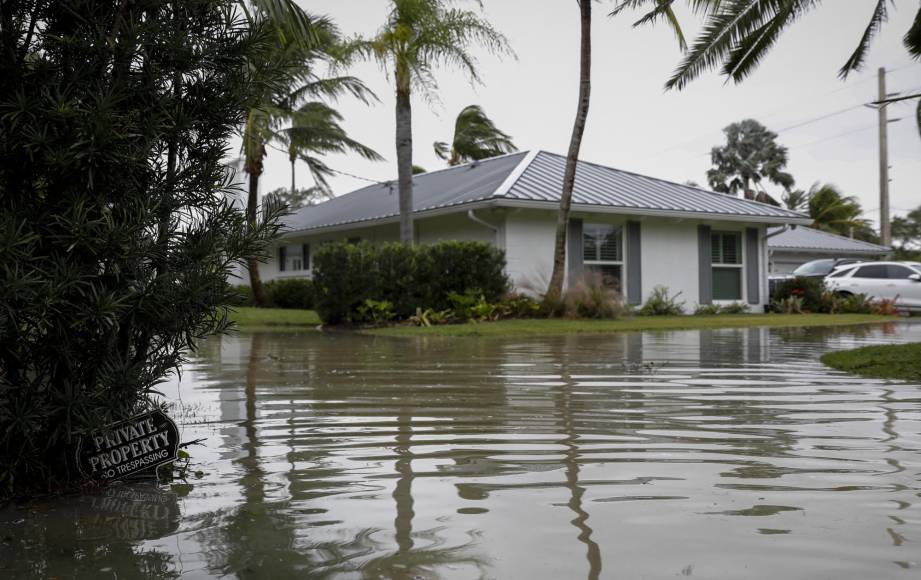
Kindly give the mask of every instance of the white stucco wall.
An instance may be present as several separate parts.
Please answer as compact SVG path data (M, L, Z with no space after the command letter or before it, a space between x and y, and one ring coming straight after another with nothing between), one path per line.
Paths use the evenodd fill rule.
M672 295L681 292L680 301L684 301L686 310L692 311L699 300L698 243L698 222L648 219L642 221L640 225L642 273L642 293L644 302L655 285L665 285Z
M544 292L549 282L552 271L556 221L556 214L548 211L520 210L513 210L506 215L503 234L507 265L507 273L517 289L531 293Z

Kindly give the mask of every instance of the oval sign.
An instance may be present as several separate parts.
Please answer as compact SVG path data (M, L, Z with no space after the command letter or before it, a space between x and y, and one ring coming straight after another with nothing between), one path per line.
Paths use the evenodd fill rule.
M177 456L179 444L179 432L174 422L166 414L159 410L154 410L108 426L104 429L78 440L76 452L77 469L87 478L102 481L110 481L124 478L175 460Z

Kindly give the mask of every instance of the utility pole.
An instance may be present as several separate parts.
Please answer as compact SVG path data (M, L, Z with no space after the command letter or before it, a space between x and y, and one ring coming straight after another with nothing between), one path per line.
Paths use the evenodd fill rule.
M886 103L884 102L887 98L885 77L886 73L885 67L880 67L878 73L879 103L878 107L879 125L879 160L880 182L880 233L881 245L889 247L891 244L889 201L889 174L887 126L888 126Z

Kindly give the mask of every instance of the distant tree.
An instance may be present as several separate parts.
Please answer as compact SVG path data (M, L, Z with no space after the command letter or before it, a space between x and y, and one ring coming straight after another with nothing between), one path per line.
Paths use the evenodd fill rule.
M479 46L494 54L510 53L506 38L487 21L474 12L450 7L454 0L390 0L390 11L386 24L370 39L354 39L348 46L350 52L376 61L393 73L396 92L396 142L400 221L400 241L405 244L412 244L414 239L412 213L413 201L412 164L412 112L411 101L414 88L427 97L434 98L437 87L434 76L434 69L440 65L455 66L467 73L474 82L479 80L475 57L471 51L472 47Z
M788 209L796 211L808 211L809 194L803 190L795 190L784 193L783 199L783 205Z
M4 2L0 8L0 276L0 495L62 490L75 481L74 436L85 435L155 404L156 388L205 337L228 328L228 305L236 294L227 282L233 266L248 256L261 256L277 231L276 214L268 210L251 229L242 210L227 201L231 180L221 160L253 94L248 62L265 48L267 37L250 28L237 4L228 0L105 2L78 0Z
M331 198L329 190L323 188L315 185L314 187L292 190L288 188L278 188L266 194L263 199L263 203L267 205L273 205L283 207L288 211L295 211L304 207L322 202Z
M471 105L464 108L459 114L456 120L453 139L451 144L444 142L434 142L434 149L437 156L447 161L450 166L509 153L517 150L510 136L500 130L478 105Z
M291 126L280 131L279 139L286 142L291 171L291 192L296 192L295 173L296 161L301 160L306 164L317 187L302 191L321 190L328 198L332 195L326 178L335 173L321 159L322 155L353 152L366 159L380 162L384 159L372 149L351 138L340 124L343 119L342 115L326 103L315 101L301 105L291 120Z
M414 175L426 173L427 171L424 167L417 165L414 164L412 167L412 174Z
M906 250L917 250L921 249L921 206L919 206L906 215L893 218L891 225L893 239L897 241L898 248Z
M810 189L807 195L809 215L813 220L812 227L821 230L845 236L872 241L879 238L869 225L869 221L862 218L863 210L858 200L852 196L845 196L833 185L816 183Z
M715 191L736 195L742 193L746 199L756 199L758 193L765 191L759 186L766 180L781 186L788 192L794 184L794 179L790 174L783 171L787 163L787 149L776 143L777 135L752 118L728 125L723 131L726 136L726 145L713 147L711 151L711 161L714 167L707 172L709 184Z

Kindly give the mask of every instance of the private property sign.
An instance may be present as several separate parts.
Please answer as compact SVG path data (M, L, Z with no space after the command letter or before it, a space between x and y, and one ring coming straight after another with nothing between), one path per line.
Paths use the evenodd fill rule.
M87 437L82 437L78 442L76 453L76 460L79 471L89 479L108 481L119 479L147 470L176 459L179 442L179 433L175 424L166 414L159 410L155 410L112 425Z

